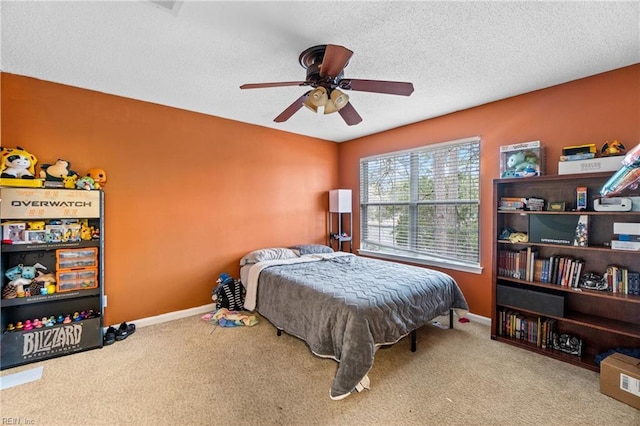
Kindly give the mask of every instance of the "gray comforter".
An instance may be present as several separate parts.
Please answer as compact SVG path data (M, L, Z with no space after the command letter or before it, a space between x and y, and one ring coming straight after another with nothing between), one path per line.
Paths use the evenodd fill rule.
M270 266L259 272L256 310L278 328L305 341L316 355L332 358L340 362L330 390L331 399L339 399L351 393L372 368L376 346L394 343L412 331L426 324L436 316L447 314L451 308L468 309L466 301L456 282L449 275L433 270L396 263L355 256L342 256L328 258L315 262Z

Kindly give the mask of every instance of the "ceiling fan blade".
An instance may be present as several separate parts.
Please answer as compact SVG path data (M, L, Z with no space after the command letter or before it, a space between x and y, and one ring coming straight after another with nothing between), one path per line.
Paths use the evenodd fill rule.
M296 100L279 115L273 120L278 123L283 122L287 120L303 106L309 95L310 91L308 91Z
M338 111L341 116L344 120L349 126L355 125L361 122L362 118L357 112L350 102Z
M264 83L244 84L240 86L240 89L245 89L266 88L274 87L297 86L303 86L309 84L305 81L291 81L289 82L282 82Z
M409 96L414 90L413 84L409 82L386 81L376 80L350 79L342 79L339 83L339 87L343 89L350 90L398 95Z
M320 70L320 76L323 77L327 76L332 77L338 77L348 63L349 60L353 54L352 51L342 46L328 44L326 47Z

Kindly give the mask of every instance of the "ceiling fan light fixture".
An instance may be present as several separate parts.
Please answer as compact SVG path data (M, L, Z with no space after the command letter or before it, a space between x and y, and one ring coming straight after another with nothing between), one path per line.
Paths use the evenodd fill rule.
M326 104L325 103L324 114L328 114L339 111L349 102L349 96L338 89L334 89L331 93L329 102L328 100Z

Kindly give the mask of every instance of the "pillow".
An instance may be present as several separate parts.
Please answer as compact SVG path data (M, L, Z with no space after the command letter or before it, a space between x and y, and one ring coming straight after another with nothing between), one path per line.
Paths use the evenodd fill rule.
M252 251L243 257L240 261L240 267L248 264L252 264L267 260L287 259L299 257L292 249L286 248L266 248Z
M332 253L335 251L330 247L325 245L319 244L302 244L298 245L295 245L288 248L298 251L302 255L311 254L328 253Z

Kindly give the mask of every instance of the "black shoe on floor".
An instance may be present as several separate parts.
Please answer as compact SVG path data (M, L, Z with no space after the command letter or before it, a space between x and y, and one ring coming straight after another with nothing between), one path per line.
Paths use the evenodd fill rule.
M135 332L135 324L127 324L126 322L122 322L120 326L116 332L115 339L119 341L126 339L127 337Z
M117 330L113 327L110 326L106 331L103 338L103 345L109 345L113 344L116 340L116 336Z

